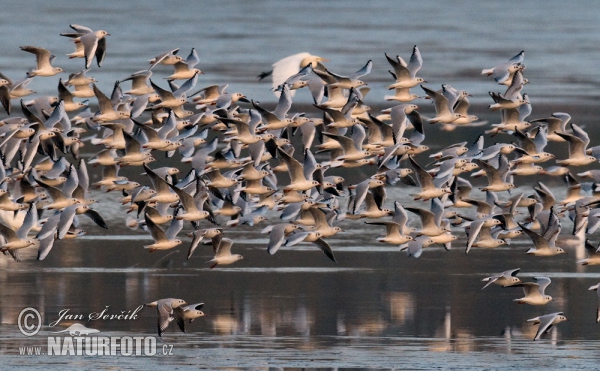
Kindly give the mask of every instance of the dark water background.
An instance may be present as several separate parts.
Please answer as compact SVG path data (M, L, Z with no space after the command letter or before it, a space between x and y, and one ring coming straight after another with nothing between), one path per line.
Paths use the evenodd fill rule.
M23 263L0 258L0 357L11 364L30 367L33 358L17 356L19 345L45 345L45 334L55 330L45 326L36 338L24 338L15 325L21 308L38 307L47 326L65 308L74 313L132 310L142 303L166 297L180 297L190 302L205 302L206 316L189 325L187 334L177 332L173 323L160 344L174 344L175 358L41 357L47 368L77 367L90 368L190 367L267 369L288 367L440 368L594 368L597 364L600 327L595 321L596 295L586 289L600 280L599 268L576 266L576 260L585 257L581 247L568 249L569 254L545 259L526 256L529 239L515 239L509 248L463 252L465 240L458 241L451 252L429 247L419 259L410 259L396 248L376 243L384 228L366 228L362 221L343 221L345 232L329 239L339 263L334 265L310 244L282 250L272 257L265 252L267 240L259 231L264 225L228 229L225 234L235 241L234 250L246 259L226 268L210 270L205 262L211 258L210 248L201 246L190 261L184 260L189 239L177 250L148 254L142 247L150 236L124 228L124 210L115 207L119 195L112 194L93 194L103 202L96 207L110 224L108 233L83 220L88 236L58 244L44 262L35 261L35 251L26 251ZM505 2L372 1L323 2L267 1L237 2L129 1L112 4L32 1L23 3L7 2L0 14L1 45L0 72L18 80L33 63L32 55L18 50L21 45L45 46L58 56L54 64L74 73L82 68L82 60L68 60L63 55L73 51L70 42L61 36L71 22L109 31L108 52L103 68L92 67L90 74L98 79L100 89L108 93L115 81L146 67L147 60L162 52L179 46L184 57L193 46L200 53L201 86L229 83L229 91L239 91L260 102L275 102L268 83L256 81L256 75L284 56L306 51L329 58L331 71L349 75L373 58L373 72L363 79L373 88L365 103L377 108L390 106L382 101L390 80L383 52L408 58L413 45L419 45L425 62L420 74L434 87L445 82L473 94L474 112L493 123L498 116L486 114L488 91L499 88L479 72L526 50L527 88L534 110L532 117L544 117L557 110L571 113L574 122L585 125L595 144L600 78L597 67L600 28L597 19L599 5L585 1ZM547 292L556 300L541 308L517 304L511 301L522 296L521 289L492 286L481 292L481 277L519 266L524 280L541 274L553 278ZM155 310L144 309L136 322L97 321L84 324L111 336L155 333ZM541 342L530 342L536 331L526 319L561 310L570 319ZM446 134L428 126L426 144L435 149L460 140L474 140L481 129L467 129ZM41 94L55 94L56 78L36 79L30 85ZM411 203L406 187L389 188L388 207L395 200ZM368 170L343 174L352 182L366 178ZM565 195L561 184L549 178L539 178L553 185L558 199ZM159 81L170 73L170 68L156 67L154 80ZM294 102L309 103L307 92L298 92ZM525 180L520 190L529 195L534 180ZM552 152L565 154L564 146L553 146ZM142 180L135 169L124 174ZM433 110L421 99L425 115ZM91 170L92 182L101 174ZM566 221L563 234L568 235L569 225Z

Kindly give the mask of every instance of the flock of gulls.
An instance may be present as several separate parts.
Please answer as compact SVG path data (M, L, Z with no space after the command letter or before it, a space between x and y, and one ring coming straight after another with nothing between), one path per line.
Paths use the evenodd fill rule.
M499 247L524 234L534 245L525 253L542 258L566 253L561 244L561 219L571 218L574 236L594 232L600 224L599 192L600 170L577 172L578 167L598 162L600 147L590 147L590 138L583 128L570 122L570 114L557 112L543 118L529 119L531 104L523 89L529 81L524 77L524 52L481 73L491 77L490 110L499 112L499 123L489 124L468 113L470 93L444 84L437 90L418 75L423 62L418 46L414 46L408 64L402 57L385 55L392 79L388 88L395 93L384 97L390 107L377 114L364 103L370 89L362 79L371 72L373 61L345 77L326 68L327 59L302 52L279 61L258 78L270 78L279 103L271 111L241 93L227 91L228 85L199 87L199 57L195 49L184 59L176 48L152 58L147 68L117 81L111 94L101 91L89 73L95 59L100 68L106 55L108 32L71 24L72 32L61 34L72 41L76 50L67 57L84 59L83 69L64 76L51 52L39 46L22 46L22 51L35 54L37 64L19 82L0 74L0 100L8 116L0 122L1 175L0 208L6 212L0 225L1 251L19 261L19 249L38 248L38 259L42 261L59 241L86 233L78 228L80 214L89 217L101 228L109 228L99 213L92 208L91 187L122 193L121 203L128 206L127 226L148 231L154 242L143 247L149 251L172 249L183 243L178 237L186 221L192 226L188 260L200 244L211 245L214 253L210 268L232 264L244 257L231 251L234 243L227 231L239 225L255 226L277 214L279 221L261 230L269 235L268 254L275 254L281 247L310 242L336 263L328 238L343 232L342 226L363 218L367 224L385 227L385 235L377 238L379 242L400 246L410 256L419 257L427 246L443 245L448 251L463 230L467 233L465 254L474 249ZM542 306L553 299L545 293L551 283L548 277L536 277L534 282L521 282L515 268L484 279L488 284L522 287L525 295L515 302ZM202 304L188 305L183 299L162 299L146 305L157 308L159 336L174 319L184 331L184 322L202 316ZM468 127L481 127L482 134L473 142L459 142L436 152L429 149L425 128L434 124L447 131ZM568 188L566 199L558 201L547 186L538 180L529 195L513 191L515 177L526 179L539 174L564 178ZM404 207L398 202L386 209L386 187L402 187L424 207ZM560 311L528 320L540 325L534 340L567 318ZM32 79L43 79L57 85L57 96L37 96L28 86ZM311 112L293 112L293 95L304 90L315 102ZM335 173L337 168L358 168L371 176L351 185ZM584 241L590 256L579 263L586 265L600 264L600 252L594 242ZM141 184L118 174L125 166L139 168L146 176ZM559 159L544 149L550 140L568 149L568 157ZM102 180L91 184L87 165L102 166ZM87 163L78 152L82 146L96 146L98 152ZM158 166L162 157L180 160L180 167ZM432 118L421 114L415 100L423 107L436 107ZM485 176L488 182L474 192L471 180ZM579 182L576 177L593 179L590 183ZM556 166L540 166L553 160ZM89 107L89 99L99 108Z

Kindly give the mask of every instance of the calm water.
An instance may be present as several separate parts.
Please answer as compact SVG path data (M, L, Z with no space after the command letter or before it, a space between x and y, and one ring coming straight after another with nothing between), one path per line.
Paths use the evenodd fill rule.
M396 248L376 243L384 228L365 228L362 221L345 221L341 226L347 231L330 239L339 264L333 264L311 245L282 250L272 257L265 252L266 239L257 228L242 227L226 231L244 260L228 268L210 270L205 262L211 258L210 247L200 247L191 261L185 261L188 239L179 250L149 254L141 247L150 236L124 228L124 211L114 207L117 194L95 195L104 201L97 208L110 223L109 234L83 220L88 236L57 244L46 260L38 263L32 250L22 263L0 259L0 358L11 364L32 367L32 357L17 356L19 346L45 346L45 337L56 329L47 326L66 308L72 313L133 310L140 304L165 297L180 297L192 302L205 302L205 316L188 325L186 335L172 325L158 344L173 345L175 357L130 358L90 357L42 357L45 367L130 368L161 366L258 369L354 367L367 368L593 368L597 365L600 327L595 321L596 295L586 289L600 280L600 269L575 265L583 256L582 248L570 248L568 255L542 259L525 256L530 240L517 238L510 247L490 251L474 249L467 257L463 252L465 241L458 241L450 253L438 248L427 249L420 259L410 259ZM229 83L229 91L239 91L258 101L274 101L268 83L258 83L255 76L282 57L304 51L327 57L331 71L349 75L373 58L373 72L364 79L373 87L366 103L380 106L390 80L383 52L408 58L413 44L419 45L425 62L421 74L435 87L444 82L471 92L480 110L490 103L487 92L495 86L479 73L525 49L529 92L537 118L558 110L569 111L578 123L595 124L596 107L571 112L595 101L600 83L595 46L600 43L599 4L580 1L470 3L460 1L444 7L437 1L415 1L400 5L397 1L351 2L236 1L198 2L128 1L106 7L96 3L30 1L25 4L11 2L3 5L0 28L3 33L0 72L17 79L34 63L30 54L18 50L21 45L43 45L58 56L55 64L72 73L81 69L82 60L67 60L64 55L73 51L70 41L58 35L72 23L109 30L108 53L103 68L91 67L101 89L109 93L114 81L146 67L146 61L159 53L179 46L184 57L193 46L200 52L201 85ZM481 292L481 277L519 266L522 279L545 274L553 279L548 291L556 300L542 308L518 305L511 300L522 297L522 289L492 286ZM155 335L156 311L144 308L136 321L96 321L83 323L109 336ZM569 319L540 342L530 342L536 331L526 319L561 310ZM21 336L16 325L20 310L27 306L36 307L44 316L43 332L32 338ZM35 79L30 86L42 94L54 94L56 80ZM405 188L391 188L388 199L409 202ZM154 79L159 82L171 69L157 66ZM297 102L310 102L303 91L296 96ZM432 147L444 144L429 137L426 141ZM357 173L354 178L363 180L367 174ZM556 187L557 198L565 192ZM478 131L465 131L475 138ZM60 329L73 322L63 321ZM91 170L92 179L100 174Z

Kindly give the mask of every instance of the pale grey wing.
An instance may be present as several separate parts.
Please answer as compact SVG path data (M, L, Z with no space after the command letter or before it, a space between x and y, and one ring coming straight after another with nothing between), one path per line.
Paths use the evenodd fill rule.
M216 257L222 256L226 256L231 255L231 249L233 242L231 239L227 238L222 238L218 251L216 253Z
M414 45L412 54L408 64L407 67L410 72L411 77L415 79L417 72L421 69L423 62L419 48L415 45Z
M469 251L473 244L476 240L480 232L485 221L486 220L477 220L473 222L472 222L470 226L469 236L467 246L465 253L468 254Z
M151 86L160 97L161 101L166 101L175 99L175 98L174 94L170 91L164 89L157 85L150 79L149 79Z
M391 58L386 54L385 53L386 58L390 64L393 68L396 76L396 81L400 81L410 79L411 77L411 73L407 67L407 64L398 56L397 55L397 60L395 60Z
M73 193L73 191L77 188L79 181L77 172L74 165L70 163L67 179L62 188L62 192L65 197L72 197Z
M520 52L509 60L510 63L522 63L524 60L524 51L520 51Z
M403 230L408 220L408 215L406 211L401 204L397 201L395 201L394 204L395 208L394 215L392 220L400 225L401 229L401 231Z
M36 208L36 203L32 202L29 207L27 211L26 215L20 228L16 231L17 236L21 239L26 239L28 234L32 228L37 224L38 220L38 214Z
M308 209L314 219L317 230L319 230L325 228L329 228L329 224L327 223L326 216L322 211L317 208L312 208Z
M495 68L493 73L492 76L496 82L501 83L505 81L509 78L510 74L507 68L501 68L503 69Z
M435 220L435 215L431 212L430 211L418 208L406 207L405 209L408 211L412 212L420 216L422 222L423 228L427 228L436 227Z
M534 341L540 339L543 334L547 332L552 328L554 320L555 320L558 315L562 315L562 312L557 312L559 313L556 313L545 315L538 317L540 322L538 329L534 338Z
M76 210L79 205L75 204L77 205L72 205L67 207L62 210L57 227L58 239L63 239L66 234L73 223L74 217L75 219Z
M310 233L311 232L296 232L298 233L294 233L287 238L285 242L284 246L292 246L297 244L303 241Z
M571 127L573 131L573 134L577 137L584 143L584 147L585 147L589 144L590 140L588 133L575 124L571 123Z
M188 93L190 90L194 88L197 83L198 79L198 73L195 73L193 77L185 81L177 90L172 93L176 97L181 97Z
M521 71L516 71L513 76L513 78L510 85L506 91L504 95L505 99L514 100L519 98L520 92L522 90L524 83L524 79L523 75Z
M540 295L543 295L546 288L551 282L551 279L547 277L534 277L539 286L538 290L539 290Z
M153 239L156 243L161 242L167 241L166 235L164 231L157 225L155 224L147 214L145 214L145 218L146 224L150 232Z
M527 228L523 225L519 223L517 223L522 230L529 236L533 243L536 249L545 248L549 248L548 241L547 241L541 236L535 232Z
M166 52L161 54L155 57L153 61L151 61L151 64L148 70L149 71L155 66L158 64L159 64L167 57L171 55L175 55L178 53L179 49L179 48Z
M193 238L188 252L187 259L189 260L197 247L200 243L207 232L206 230L197 230L193 232Z
M335 258L332 250L330 246L326 241L321 238L316 239L318 240L313 241L313 244L320 248L327 257L334 262L338 263L337 262Z
M98 43L99 39L93 32L90 32L81 36L80 40L84 47L85 67L87 69L89 69L93 59L96 54L96 51L98 47Z
M173 319L173 310L171 302L159 302L157 306L157 315L158 315L157 319L158 335L161 336L166 330L169 324Z
M80 185L84 192L88 192L89 182L89 177L88 173L87 166L84 159L81 159L78 166L77 170L78 184Z
M474 162L478 165L483 169L485 170L490 185L496 183L502 183L502 178L500 172L495 168L487 163L487 162L475 159Z
M352 214L356 214L366 197L369 187L369 179L366 180L358 184L355 189L355 195L354 200L351 211L352 211Z
M291 107L292 101L290 90L288 85L284 84L280 95L278 103L273 113L279 120L285 119L287 113Z
M173 240L181 230L183 227L183 220L178 220L175 216L171 221L168 229L166 230L165 235L168 240Z
M113 110L113 108L111 100L94 84L92 85L94 93L98 101L100 111L103 112L109 111Z
M434 214L435 218L434 221L435 225L440 226L444 213L444 206L442 202L439 198L435 198L431 200L431 206L430 211Z
M542 152L546 146L548 141L547 138L547 129L544 127L540 126L537 130L535 138L533 140L534 143L538 152Z
M268 254L272 255L276 253L283 243L285 238L285 229L289 224L279 224L274 226L273 226L270 232L269 237L269 242L267 248Z
M550 246L554 246L557 238L560 233L561 229L560 221L557 214L551 209L549 215L548 222L546 226L542 237L548 242Z
M41 229L35 237L40 240L44 240L49 237L54 238L54 235L61 216L61 212L57 212L47 219L46 223L44 223Z
M288 167L288 171L290 175L291 181L292 183L306 180L304 176L302 164L287 153L280 147L277 147L278 152L281 157L284 161Z
M407 117L403 107L400 105L393 107L390 113L392 124L392 136L395 143L399 143L404 134L407 127Z
M518 129L516 129L513 134L519 141L521 148L525 150L528 154L533 155L538 153L538 149L532 138L531 138Z
M509 277L514 277L519 273L520 269L521 268L515 268L517 269L509 270L508 270L502 273L502 276Z
M159 193L170 192L170 188L168 183L159 176L145 164L144 163L144 168L147 174L150 178L157 193Z
M348 77L352 80L355 80L370 73L372 69L372 64L373 64L372 60L369 60L364 66L353 74Z
M540 288L539 284L530 282L526 282L518 285L522 287L525 295L526 296L535 295L533 296L541 295L540 292Z
M44 258L48 255L51 250L52 249L55 238L54 237L54 233L53 233L43 239L40 239L39 244L37 259L38 261L44 260Z
M222 233L221 233L217 235L213 237L212 236L211 242L213 249L213 253L214 251L215 255L217 254L220 248L223 237Z
M53 129L56 124L60 123L70 123L64 107L64 101L60 101L58 105L55 107L50 116L44 123L44 127L47 129ZM66 128L64 124L62 129L66 132L71 129L70 125L68 124ZM66 120L62 119L66 118Z
M307 148L304 152L304 175L306 179L313 179L313 175L314 171L318 169L318 163L315 158L311 151Z
M20 240L15 231L9 227L4 224L0 222L0 234L5 237L8 242L18 241Z
M167 183L168 186L179 196L179 200L181 204L187 213L198 211L198 208L197 208L195 199L190 194L183 190L173 185Z
M409 157L411 163L414 170L416 174L420 185L422 189L430 189L435 188L435 185L434 185L432 176L424 170L421 166L416 163L412 157Z
M487 281L486 285L484 285L484 286L481 290L485 289L487 287L498 280L501 276L500 275L497 275L489 277L483 279L482 281Z
M554 133L558 135L564 139L569 143L569 158L579 158L585 155L585 146L583 141L579 138L571 134L556 132Z
M342 147L344 151L344 153L351 153L356 152L356 147L355 149L354 142L350 138L340 135L333 134L325 132L321 133L323 135L339 142Z

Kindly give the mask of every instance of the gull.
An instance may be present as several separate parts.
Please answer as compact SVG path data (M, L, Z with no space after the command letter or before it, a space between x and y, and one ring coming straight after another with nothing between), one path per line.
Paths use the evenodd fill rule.
M470 230L468 234L468 242L465 254L469 252L471 247L492 248L507 244L507 241L503 239L496 239L491 233L491 227L485 225L488 223L493 223L493 225L497 225L501 224L500 220L489 217L485 218L476 220L470 224ZM477 241L474 240L478 237Z
M588 290L591 291L597 291L598 302L596 314L596 322L599 323L600 323L600 293L599 286L600 288L600 283L589 287Z
M408 235L404 235L401 231L402 226L398 223L389 221L386 222L365 222L366 224L375 225L384 225L386 228L386 235L383 237L378 237L377 241L384 243L386 243L398 245L402 245L409 242L414 238Z
M146 201L151 202L153 201L161 203L173 203L179 201L179 197L177 193L171 191L169 184L161 177L153 171L145 164L143 164L144 169L147 175L149 176L154 188L156 193Z
M133 73L131 76L119 81L121 82L128 81L132 81L132 89L124 93L139 96L155 93L155 89L150 85L149 80L152 75L152 72L148 70L144 70Z
M416 76L417 72L421 69L423 62L420 52L416 44L414 45L408 65L400 56L397 55L395 60L389 57L386 52L385 57L394 70L393 76L396 78L396 82L388 87L388 89L411 88L416 86L421 83L426 82L425 80ZM396 91L396 95L398 95L398 91Z
M33 245L37 242L33 239L28 239L27 235L33 224L30 225L25 228L21 227L19 230L15 231L9 227L1 223L0 224L0 234L5 238L6 242L0 245L0 251L4 253L11 251L12 254L15 250L25 248ZM30 214L35 214L36 212L34 209L32 212L30 208ZM17 261L18 259L18 255L13 255Z
M176 316L175 319L181 331L185 333L185 322L187 319L191 323L197 318L201 317L205 315L202 309L205 303L198 303L194 304L188 305L181 307L183 316Z
M498 165L499 165L497 169L491 165L487 162L481 160L475 159L474 161L478 166L484 170L488 179L488 185L484 187L480 188L480 190L497 192L500 191L506 191L511 189L515 187L515 185L506 181L508 176L509 167L509 163L505 155L500 154L498 157Z
M150 66L147 71L149 71L157 65L159 64L168 65L173 65L179 62L183 62L183 58L177 55L179 48L178 48L162 53L150 60L149 59Z
M426 92L427 96L434 100L436 113L435 117L429 120L430 124L439 123L451 123L459 119L464 118L464 115L459 114L454 112L452 107L449 106L449 99L440 92L432 90L422 85L420 85L422 89Z
M577 263L583 265L600 265L600 251L598 250L598 246L593 246L590 240L585 240L585 248L587 252L587 258L578 261Z
M311 242L321 249L326 256L332 261L337 263L332 250L329 244L325 240L321 238L321 233L316 231L312 231L300 232L296 231L289 236L285 241L284 246L292 246L301 242Z
M188 192L175 186L171 184L167 183L168 185L175 193L177 195L182 206L185 211L183 214L179 214L176 218L179 220L184 220L194 222L208 218L210 214L208 211L203 210L202 206L206 200L207 196L199 198L191 196ZM193 225L197 226L197 222Z
M290 77L296 74L304 68L310 65L313 68L325 69L321 62L328 62L328 59L305 52L286 57L276 62L272 65L273 69L271 71L262 73L258 76L260 80L272 75L272 88L274 91Z
M110 36L110 34L103 30L94 31L87 27L75 24L71 24L70 26L75 32L60 34L64 36L72 38L76 44L81 44L83 48L83 53L77 52L69 55L69 58L80 57L85 58L85 67L87 70L90 66L94 57L96 58L98 67L101 67L103 61L106 53L106 41L105 36ZM79 45L77 49L79 52Z
M12 114L11 113L11 108L10 99L22 97L35 93L35 91L27 88L27 87L33 78L32 77L28 77L18 82L14 82L10 79L1 73L0 74L0 101L8 115Z
M564 254L566 253L564 249L555 246L556 238L560 232L560 225L557 218L554 213L550 213L551 217L550 220L556 220L552 223L552 227L549 226L543 236L525 227L524 225L517 223L521 228L531 239L535 247L528 249L527 254L538 256L553 256L559 254Z
M407 248L406 248L408 256L417 258L421 256L423 249L424 248L434 243L434 241L432 238L425 236L420 236L409 242Z
M315 73L319 76L326 82L328 86L335 88L348 89L357 88L366 84L361 80L357 79L370 73L372 68L372 60L369 60L363 67L354 73L348 76L343 76L335 74L331 72L325 68L324 71L314 70Z
M150 80L150 83L156 93L160 98L160 102L151 107L154 109L163 108L174 108L182 106L187 100L186 93L190 90L196 85L198 79L198 75L197 73L192 76L179 88L172 92L167 90L163 89Z
M227 265L232 264L239 260L243 259L243 256L238 254L232 254L231 249L233 242L231 239L225 238L220 238L220 242L216 246L213 242L213 247L215 254L214 258L207 262L214 263L209 267L212 269L219 265Z
M269 233L269 242L267 246L267 250L270 255L275 254L285 241L287 236L300 227L299 225L290 223L281 223L273 226L269 226L265 228L260 232L265 233Z
M590 141L588 134L578 126L572 123L570 125L573 131L573 134L555 132L555 134L567 141L569 145L569 157L566 159L557 160L556 163L562 166L584 166L599 161L593 156L587 155L586 149Z
M187 260L189 260L194 252L198 245L202 242L203 238L211 239L211 240L218 236L218 235L222 235L223 231L221 228L210 228L206 229L196 230L191 233L192 241L188 251Z
M538 119L530 120L530 123L534 124L541 123L547 125L548 140L562 142L566 140L555 133L566 133L566 124L570 121L571 117L568 113L559 112L555 112L550 117Z
M481 280L488 283L482 288L482 290L489 286L489 285L493 283L500 286L505 287L517 285L523 282L515 276L520 272L520 268L515 268L517 269L508 270L498 274L495 274L489 277L484 278Z
M419 215L421 220L422 228L416 233L417 237L421 236L436 237L451 230L447 227L442 225L443 211L443 206L439 200L432 200L431 211L423 209L410 207L405 207L406 210Z
M108 122L128 118L129 116L128 112L118 111L114 109L112 101L94 84L92 86L95 95L98 101L99 111L92 117L92 121L97 122Z
M520 71L525 69L525 65L522 64L524 57L524 51L522 51L513 57L507 62L498 65L492 68L488 69L483 69L481 74L491 76L500 84L510 84L512 77L516 71Z
M529 102L522 97L511 99L506 98L499 93L489 92L489 94L496 103L489 105L489 109L495 111L501 109L515 109Z
M517 128L515 128L513 135L520 141L520 146L519 153L523 153L523 155L515 160L511 161L511 163L519 165L524 164L528 164L544 162L554 158L555 157L552 153L544 152L547 142L547 138L546 129L542 127L539 127L526 135ZM524 150L524 154L520 149Z
M186 300L171 298L167 298L165 299L161 299L150 303L144 304L144 306L151 307L156 307L158 316L157 320L158 330L158 335L161 336L166 330L170 322L177 318L177 321L180 321L179 318L184 318L183 307L188 304L184 301Z
M421 192L410 195L416 200L421 199L425 201L434 198L440 197L446 194L450 194L453 192L447 187L442 187L443 184L435 184L440 181L434 181L433 177L419 165L416 163L412 157L409 157L411 163L418 180L419 184L421 188Z
M525 296L522 298L512 300L520 304L540 305L544 305L553 300L551 296L545 294L545 289L551 282L550 278L546 277L533 277L538 283L530 282L526 282L518 284L517 286L522 286L524 291Z
M345 136L332 134L325 132L321 133L326 136L339 142L344 152L343 156L338 156L335 161L341 160L354 161L363 159L371 154L369 151L363 150L363 146L362 143L366 135L366 133L362 125L355 125L352 127L353 133L353 139Z
M175 239L176 235L181 229L182 225L182 221L173 218L169 227L166 232L149 218L146 214L145 219L146 225L151 233L154 243L149 245L144 245L144 249L149 249L150 253L159 250L165 250L174 248L183 242L179 239Z
M554 313L548 314L526 320L534 325L539 324L537 332L533 340L539 340L543 334L548 332L553 326L564 321L567 321L567 318L563 314L563 312L558 312Z
M66 87L62 81L62 79L59 79L58 90L58 96L59 100L63 102L65 111L69 112L78 110L87 107L87 105L81 102L76 102L73 100L74 96Z
M40 47L30 46L20 46L21 50L31 53L36 55L37 68L30 70L27 74L28 77L41 76L47 77L48 76L53 76L59 73L64 72L62 68L56 67L51 66L51 63L55 57L55 56L51 54L49 50Z
M85 69L79 72L70 74L67 81L65 83L66 86L87 86L98 81L95 78L86 76L86 73L90 71L89 69Z
M190 79L200 74L205 74L200 70L194 67L199 63L199 57L195 49L196 48L192 48L190 53L186 60L177 62L173 65L174 67L174 73L165 79L171 80L175 80Z
M284 187L284 191L304 191L312 188L319 185L319 182L315 180L309 179L305 177L303 165L297 160L292 157L279 147L277 150L279 155L283 159L287 166L291 182L290 184Z

